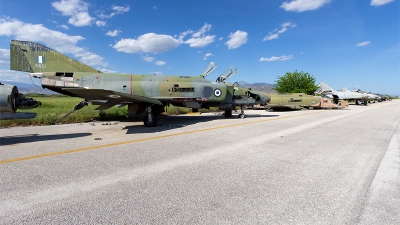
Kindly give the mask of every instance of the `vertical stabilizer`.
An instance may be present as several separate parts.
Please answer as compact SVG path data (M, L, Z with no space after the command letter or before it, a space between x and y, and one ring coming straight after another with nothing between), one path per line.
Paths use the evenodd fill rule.
M69 57L43 45L38 43L28 41L24 41L12 40L10 46L10 69L13 70L28 72L32 73L45 72L90 72L101 73L101 72L89 66Z
M342 87L341 90L347 92L351 91L345 87Z
M326 84L322 82L321 82L316 86L320 87L314 92L318 94L325 92L334 92L335 90Z
M357 86L355 86L352 91L355 92L362 92L360 88Z

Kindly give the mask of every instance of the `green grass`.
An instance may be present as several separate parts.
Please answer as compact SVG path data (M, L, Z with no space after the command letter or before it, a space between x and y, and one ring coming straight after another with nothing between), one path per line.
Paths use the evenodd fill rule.
M37 114L36 118L30 119L0 120L0 127L43 125L50 125L62 117L74 108L82 99L73 97L63 96L56 95L58 96L47 96L43 97L31 96L26 97L31 97L42 103L42 105L36 108L29 110L19 110L16 112L33 112ZM127 119L128 114L127 110L127 106L121 107L122 108L114 107L103 111L93 110L99 106L90 104L74 112L59 122L64 124L94 121L95 120L99 121L122 120ZM164 114L169 115L185 114L191 112L191 109L182 107L171 106L167 106ZM201 109L200 112L218 111L218 108L212 108L210 109Z
M42 105L36 108L29 110L19 110L16 112L33 112L37 114L36 118L30 119L2 120L0 122L1 127L16 126L45 125L50 125L70 111L83 99L79 98L59 96L52 96L48 97L33 97L42 103ZM97 120L118 120L127 118L127 107L117 108L119 107L113 107L107 110L103 111L94 110L97 106L89 104L81 109L74 112L70 115L58 123L74 123Z

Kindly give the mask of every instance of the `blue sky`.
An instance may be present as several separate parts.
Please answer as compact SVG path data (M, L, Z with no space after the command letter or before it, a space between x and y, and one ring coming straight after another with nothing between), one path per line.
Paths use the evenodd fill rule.
M91 0L68 0L36 1L20 0L16 1L0 0L0 81L31 82L27 73L9 71L9 44L12 39L38 42L105 72L144 74L183 75L199 75L212 60L219 67L206 78L214 80L231 66L235 66L239 72L228 81L238 81L274 83L277 77L296 70L309 73L315 77L317 81L326 83L335 89L339 89L343 86L352 89L355 85L366 91L396 95L400 95L400 8L399 0L263 0L198 0L194 1L184 0L121 0L117 1Z

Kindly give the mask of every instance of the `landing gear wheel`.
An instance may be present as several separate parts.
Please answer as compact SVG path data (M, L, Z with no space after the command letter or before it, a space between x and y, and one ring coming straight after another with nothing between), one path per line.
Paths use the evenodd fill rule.
M224 114L226 118L231 117L232 117L232 110L225 110L225 113Z
M145 117L143 121L145 126L148 127L152 127L156 126L157 122L157 120L155 116L151 115L152 119L151 118L151 123L148 115L146 116Z
M245 118L245 115L242 113L241 112L238 116L238 118Z

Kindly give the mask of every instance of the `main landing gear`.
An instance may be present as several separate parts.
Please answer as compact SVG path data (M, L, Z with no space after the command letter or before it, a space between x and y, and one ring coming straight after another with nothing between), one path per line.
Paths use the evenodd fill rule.
M245 116L243 108L245 106L240 106L240 114L238 114L238 118L245 118ZM232 117L232 110L228 109L230 110L225 110L225 114L224 112L225 117Z
M245 118L244 110L243 109L243 105L241 105L240 108L241 111L239 115L238 114L238 118L243 118L241 119Z
M152 127L156 126L157 122L157 121L156 117L152 114L152 110L151 106L147 106L146 109L146 111L147 115L145 116L143 121L145 126L148 127Z

